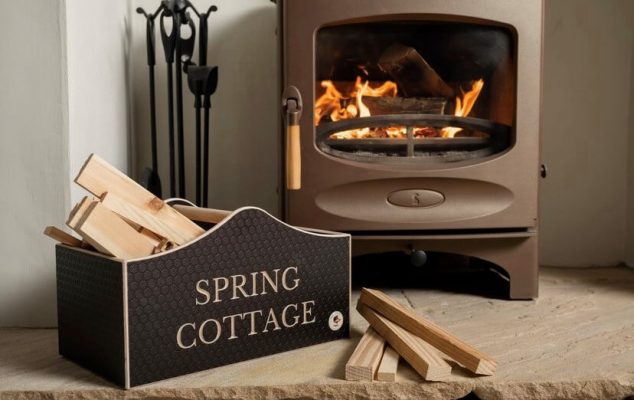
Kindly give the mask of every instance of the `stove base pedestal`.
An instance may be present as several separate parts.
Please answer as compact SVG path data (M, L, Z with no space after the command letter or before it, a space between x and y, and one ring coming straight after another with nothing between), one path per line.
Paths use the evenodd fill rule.
M369 235L353 235L353 241L352 250L353 256L374 253L393 251L409 251L413 248L418 250L459 254L477 258L494 263L505 271L510 281L509 299L530 299L538 297L538 263L537 234L533 232L521 232L519 233L443 235L428 235L414 236L392 235L379 236Z

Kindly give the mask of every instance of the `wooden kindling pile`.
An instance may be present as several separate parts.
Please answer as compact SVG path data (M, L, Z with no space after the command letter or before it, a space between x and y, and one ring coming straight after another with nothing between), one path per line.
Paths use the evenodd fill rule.
M456 363L475 374L482 375L493 375L497 365L494 359L464 342L449 332L404 306L380 291L363 288L356 309L371 324L345 366L345 380L384 381L394 381L399 358L403 358L424 379L430 381L446 381L450 375L452 368L451 362Z
M186 243L203 234L206 231L190 219L157 197L130 178L93 153L86 161L75 180L78 185L90 192L92 196L86 196L73 208L66 223L81 239L52 226L47 227L44 232L48 236L66 245L95 251L124 260L138 258L158 253ZM217 216L229 214L218 210L211 210L216 212ZM217 217L216 223L222 218Z

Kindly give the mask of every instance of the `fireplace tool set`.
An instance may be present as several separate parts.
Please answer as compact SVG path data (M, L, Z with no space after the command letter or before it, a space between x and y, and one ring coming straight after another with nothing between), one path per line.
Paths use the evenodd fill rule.
M161 41L167 68L167 88L169 163L169 179L170 197L186 198L185 159L185 141L183 107L183 74L187 74L187 85L194 97L195 118L196 170L196 186L195 197L197 205L208 206L210 123L211 97L216 90L218 78L218 66L207 66L208 19L211 13L217 11L217 7L212 5L206 12L199 12L188 0L163 0L155 12L149 14L140 6L136 11L146 17L146 39L150 97L150 123L152 168L145 171L143 182L145 187L158 197L162 197L162 186L158 171L157 126L154 68L156 64L155 21L159 20ZM198 65L192 60L196 41L196 18L198 22Z

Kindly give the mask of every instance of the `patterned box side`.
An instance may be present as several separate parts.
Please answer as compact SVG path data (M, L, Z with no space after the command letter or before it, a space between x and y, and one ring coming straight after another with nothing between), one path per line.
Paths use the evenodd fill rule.
M130 378L132 386L337 339L349 337L349 235L318 236L293 229L260 210L246 209L235 215L216 230L194 243L170 253L148 259L128 263L130 363ZM202 279L212 281L214 277L228 277L241 274L248 276L263 270L285 269L289 267L298 267L297 278L301 280L299 287L292 291L283 291L234 300L226 298L221 302L196 305L196 283ZM261 309L263 314L256 317L258 334L250 334L251 325L248 318L236 318L236 339L229 339L228 320L218 342L204 345L192 325L187 325L182 340L188 345L197 340L198 346L185 349L179 347L176 337L178 329L188 322L200 327L203 321L214 318L221 322L223 317ZM266 333L261 332L267 310L272 309L279 313L287 304L300 304L305 301L314 301L313 313L316 322L287 329L271 329ZM337 329L331 328L328 321L339 314ZM207 328L207 334L214 331Z
M58 316L59 336L59 354L105 377L122 386L125 386L122 266L121 262L59 245L56 247Z

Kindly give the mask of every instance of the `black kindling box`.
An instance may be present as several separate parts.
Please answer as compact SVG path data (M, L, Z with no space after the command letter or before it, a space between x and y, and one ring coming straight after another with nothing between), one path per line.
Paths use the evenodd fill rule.
M350 235L291 227L258 208L247 207L238 210L195 240L173 250L145 258L125 261L62 245L56 247L59 342L59 354L127 388L180 375L324 342L349 337L350 273Z

